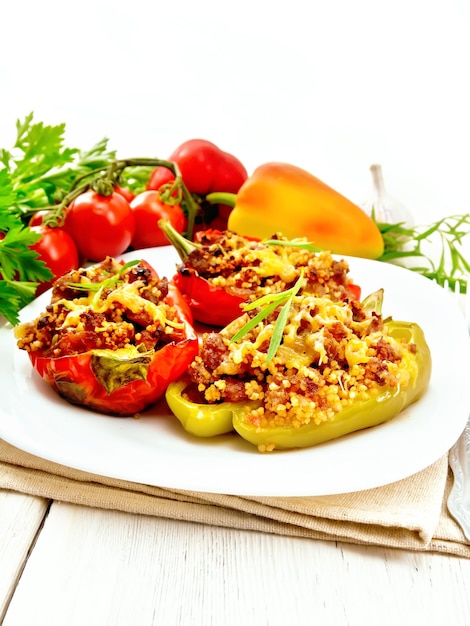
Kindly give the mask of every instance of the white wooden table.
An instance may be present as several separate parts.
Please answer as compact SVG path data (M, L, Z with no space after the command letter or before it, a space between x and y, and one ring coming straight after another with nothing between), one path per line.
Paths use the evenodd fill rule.
M196 135L210 139L245 160L248 170L268 160L283 160L305 167L358 203L369 194L369 164L381 162L391 191L423 221L444 214L468 212L468 145L470 133L467 80L469 12L466 2L403 0L380 7L372 0L329 2L241 0L234 11L216 0L180 0L176 3L83 0L71 15L61 0L7 0L1 17L0 60L2 64L1 147L11 145L15 120L34 110L37 121L67 124L69 144L87 148L106 135L122 156L167 155L182 141ZM92 509L0 490L0 621L3 626L32 626L315 625L323 626L428 625L468 626L470 622L470 560L267 535Z
M0 490L0 623L4 626L63 626L246 625L306 625L337 626L447 624L451 626L468 626L470 622L470 560L444 556L282 537L81 507Z

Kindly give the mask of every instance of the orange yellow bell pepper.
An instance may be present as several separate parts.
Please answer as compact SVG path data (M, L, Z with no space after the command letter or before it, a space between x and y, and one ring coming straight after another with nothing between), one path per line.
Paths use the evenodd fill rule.
M290 239L305 237L315 246L333 253L373 259L380 257L384 249L384 242L378 226L363 210L338 192L308 172L296 166L279 162L271 162L259 166L241 187L232 202L233 207L228 220L228 229L240 234L265 239L278 232ZM223 200L214 194L206 199L212 202ZM226 197L224 202L229 203L230 198Z

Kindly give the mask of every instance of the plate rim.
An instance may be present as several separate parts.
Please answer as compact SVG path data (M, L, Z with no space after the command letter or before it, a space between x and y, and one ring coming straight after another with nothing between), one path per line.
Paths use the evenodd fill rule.
M463 387L462 404L459 415L452 424L452 430L444 440L446 448L428 455L422 453L414 458L407 458L406 470L393 472L382 466L380 479L365 476L365 466L360 479L344 481L331 479L325 481L325 489L319 484L307 486L305 479L299 483L279 486L268 484L263 488L257 483L249 482L249 472L253 472L260 462L253 462L253 458L262 459L266 470L273 471L273 464L278 472L297 470L297 472L309 470L308 454L319 454L320 448L333 450L338 447L341 453L342 442L347 440L365 441L367 436L373 442L378 436L371 436L365 430L338 440L303 450L284 451L266 455L254 451L250 443L249 454L242 453L240 458L247 464L227 480L226 487L221 489L221 481L211 476L198 461L199 476L195 473L185 476L181 474L171 477L160 475L152 479L147 468L117 470L108 458L90 461L51 449L41 438L35 440L6 426L12 420L19 420L19 416L9 415L1 405L0 410L0 437L12 445L41 458L85 472L135 483L143 483L164 488L234 495L257 496L309 496L332 495L336 493L346 493L379 487L408 477L426 468L448 451L463 430L468 417L470 402L470 390ZM377 261L334 255L347 260L351 269L350 273L352 278L356 280L358 267L383 268L382 274L399 277L408 285L408 289L422 287L427 292L438 297L438 304L454 318L451 331L464 343L459 345L459 350L470 356L470 342L463 317L459 329L459 320L457 314L457 307L450 298L446 298L444 290L422 276L398 266ZM135 258L156 257L151 261L162 276L170 272L160 272L158 264L178 263L178 258L172 246L165 246L158 248L151 248L122 255L126 259ZM408 413L412 412L427 398L428 400L436 394L436 383L432 374L429 390L418 402L388 423L370 430L378 434L381 430L387 432L387 426L398 427L399 422L405 420ZM86 411L89 421L101 416L77 407L73 407L50 391L55 396L49 396L46 402L58 403L72 412L79 411ZM47 292L21 311L21 320L27 319L31 312L41 308L43 302L47 302L50 294ZM5 333L10 333L10 343L16 348L11 327L4 325L0 328L0 347L5 344ZM188 445L180 446L182 452L189 445L195 445L197 449L205 445L200 440L188 443L190 436L183 431L177 435ZM30 365L25 353L15 350L10 357L17 365L23 358L23 368ZM389 462L399 463L399 450L388 450ZM169 417L173 422L170 431L179 426L176 419ZM35 381L36 374L30 367L30 380ZM132 420L132 418L111 418L107 417L111 420ZM336 463L336 471L341 470L341 463ZM288 460L293 456L298 459L292 463ZM149 419L146 412L143 418L145 422ZM70 452L71 445L66 443L66 449ZM240 448L236 448L235 463ZM209 455L212 464L217 462ZM357 446L358 452L365 444ZM0 371L4 371L4 366L0 364ZM0 389L4 383L3 378L0 382ZM111 430L121 430L112 426ZM370 467L371 472L378 467ZM36 384L44 382L39 379ZM219 438L217 445L223 441ZM271 459L277 459L275 464Z

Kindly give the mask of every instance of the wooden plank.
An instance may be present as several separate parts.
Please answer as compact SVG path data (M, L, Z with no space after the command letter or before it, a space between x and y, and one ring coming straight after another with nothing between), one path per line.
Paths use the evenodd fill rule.
M0 489L0 624L3 617L34 542L48 509L49 501L44 499L7 491Z
M67 504L54 503L10 605L3 626L22 626L33 623L37 626L98 626L209 625L225 626L293 623L297 626L319 623L325 626L387 624L448 623L454 626L468 626L470 619L469 593L470 561L444 556L412 553L282 537L93 509Z

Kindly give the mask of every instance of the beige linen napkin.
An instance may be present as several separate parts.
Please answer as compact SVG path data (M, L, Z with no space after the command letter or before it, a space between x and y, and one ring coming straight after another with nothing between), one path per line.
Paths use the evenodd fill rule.
M165 489L99 476L70 468L28 454L0 440L0 488L93 507L195 522L239 529L259 531L291 536L441 553L470 558L470 547L460 529L447 512L446 500L452 477L448 469L447 455L417 474L387 486L354 493L316 497L249 497Z

